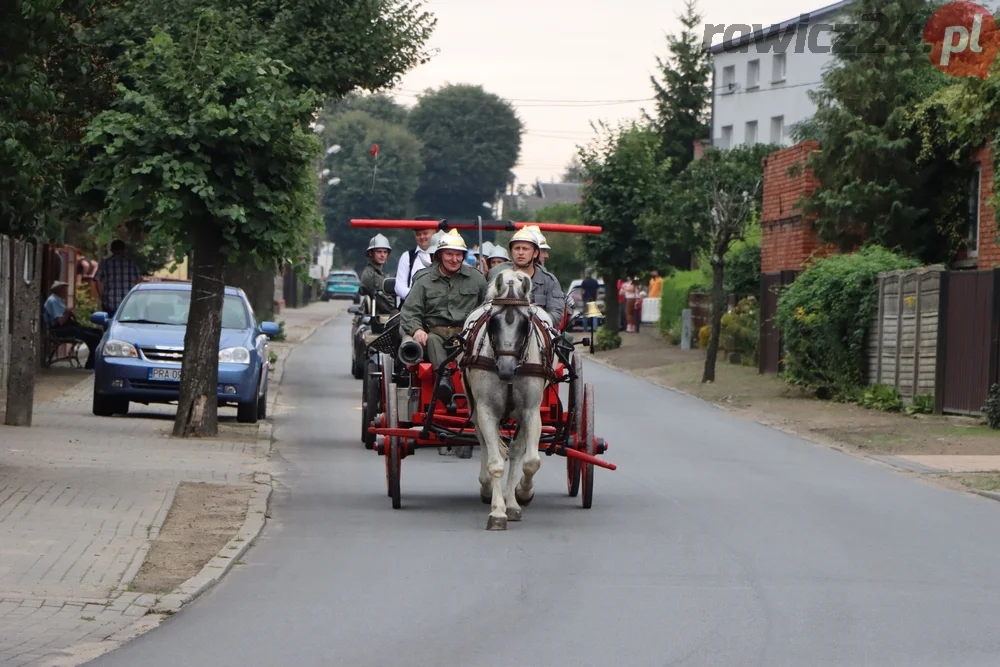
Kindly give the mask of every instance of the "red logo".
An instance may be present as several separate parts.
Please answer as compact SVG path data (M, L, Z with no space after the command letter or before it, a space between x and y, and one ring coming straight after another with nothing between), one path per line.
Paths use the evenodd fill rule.
M985 80L990 66L1000 50L1000 31L994 18L989 10L975 3L962 0L945 4L932 15L924 29L924 41L933 45L930 57L933 64L941 70L954 76L976 76Z

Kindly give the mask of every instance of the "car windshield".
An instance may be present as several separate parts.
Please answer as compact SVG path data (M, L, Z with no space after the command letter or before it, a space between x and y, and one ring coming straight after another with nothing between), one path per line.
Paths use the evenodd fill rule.
M159 324L181 326L186 326L191 298L191 291L169 290L141 290L132 293L123 305L118 315L118 322L140 324ZM249 318L244 302L239 296L226 295L224 299L222 318L222 327L226 329L249 329Z

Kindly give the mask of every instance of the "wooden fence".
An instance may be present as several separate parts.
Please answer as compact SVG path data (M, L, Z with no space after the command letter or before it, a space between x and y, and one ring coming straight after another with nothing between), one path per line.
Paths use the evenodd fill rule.
M910 401L918 395L934 395L936 388L938 338L941 285L945 267L935 266L906 271L894 271L879 275L879 290L878 309L871 324L868 342L868 380L870 384L884 384L896 387L904 399Z

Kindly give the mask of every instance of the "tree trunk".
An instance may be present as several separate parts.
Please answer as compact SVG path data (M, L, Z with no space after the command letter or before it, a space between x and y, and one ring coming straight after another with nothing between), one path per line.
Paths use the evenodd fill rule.
M231 286L242 288L248 297L258 322L272 321L274 317L274 310L275 270L265 269L257 269L253 262L249 261L229 264L226 270L226 283Z
M40 309L38 303L40 293L41 269L41 244L17 240L11 253L10 264L12 299L10 306L10 345L5 422L9 426L31 426L32 422L36 362L36 354L38 347ZM27 266L28 281L24 280Z
M604 327L613 332L618 332L620 329L620 320L621 316L620 307L618 300L617 277L607 274L602 277L605 288L605 320Z
M718 253L712 260L713 277L712 294L712 307L711 336L706 355L702 382L714 382L721 331L721 320L726 307L723 281L724 277L724 266L721 257Z
M218 358L221 333L221 317L224 294L226 259L221 253L222 238L209 220L196 223L192 264L192 296L185 336L180 393L173 435L180 437L215 437L218 432L217 410Z

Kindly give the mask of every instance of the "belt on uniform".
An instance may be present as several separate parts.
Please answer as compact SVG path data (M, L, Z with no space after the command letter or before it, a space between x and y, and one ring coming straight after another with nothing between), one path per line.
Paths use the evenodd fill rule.
M435 334L444 339L447 339L452 336L461 333L464 327L460 325L458 326L433 326L428 328L428 333Z

